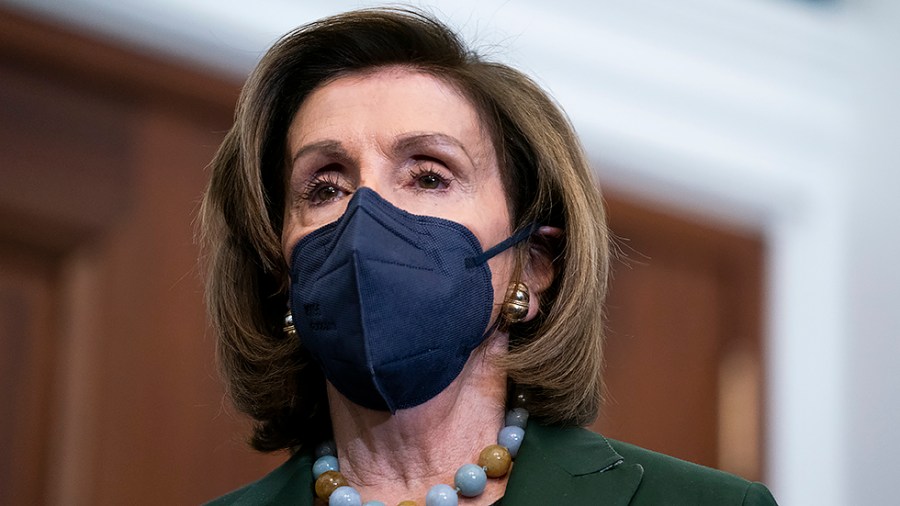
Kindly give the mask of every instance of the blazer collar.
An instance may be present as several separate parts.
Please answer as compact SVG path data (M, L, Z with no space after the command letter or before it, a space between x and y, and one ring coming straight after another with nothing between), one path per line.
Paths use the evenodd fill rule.
M581 428L546 427L531 422L527 428L525 438L515 461L502 504L512 506L522 506L556 504L580 504L627 505L639 486L643 475L642 466L625 462L604 437Z

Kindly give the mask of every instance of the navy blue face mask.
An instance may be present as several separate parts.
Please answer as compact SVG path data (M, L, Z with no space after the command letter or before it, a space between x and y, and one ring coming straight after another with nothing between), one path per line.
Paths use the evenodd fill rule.
M494 300L488 259L529 237L533 227L527 227L485 252L472 232L459 223L435 217L413 215L396 207L365 187L357 189L341 218L310 233L296 244L291 255L291 312L300 341L321 366L327 379L348 399L369 409L394 411L423 404L445 389L460 373L473 350L494 330L488 327Z

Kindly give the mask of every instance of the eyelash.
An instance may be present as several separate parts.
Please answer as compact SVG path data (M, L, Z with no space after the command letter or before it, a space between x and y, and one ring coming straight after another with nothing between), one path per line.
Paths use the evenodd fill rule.
M328 203L337 197L321 200L315 200L316 193L323 188L332 187L339 191L348 192L342 186L341 178L332 172L317 175L307 182L302 192L298 195L298 199L309 202L313 206ZM453 178L441 173L435 166L441 163L430 159L424 158L414 160L414 164L408 171L409 179L414 186L423 176L432 176L436 178L439 184L445 187L440 189L414 188L418 191L444 191L452 184Z
M318 175L314 177L306 183L305 187L299 196L299 200L308 201L312 205L320 205L334 199L328 199L320 201L314 200L315 194L321 189L328 186L335 187L338 191L342 191L340 178L335 173L328 173Z
M432 176L436 178L440 184L446 187L440 190L432 189L415 188L420 191L437 191L446 190L453 183L453 178L443 174L441 170L437 170L438 162L428 159L416 159L414 165L409 170L409 177L413 184L418 181L424 176Z

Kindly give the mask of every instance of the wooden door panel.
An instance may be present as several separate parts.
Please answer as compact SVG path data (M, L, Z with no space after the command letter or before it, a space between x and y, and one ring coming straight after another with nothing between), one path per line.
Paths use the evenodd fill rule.
M284 455L262 456L247 448L248 422L224 406L222 387L215 370L213 341L206 328L192 222L206 178L205 169L230 122L239 84L119 49L0 11L0 254L0 274L0 387L15 407L0 414L0 502L4 504L197 504L256 478L284 459Z
M35 251L0 242L0 390L3 409L0 414L0 504L41 504L44 498L39 476L45 474L47 451L46 436L52 413L49 409L55 357L54 321L57 316L54 305L58 289L51 262Z
M631 440L639 436L640 444L693 461L714 465L716 461L716 368L720 307L716 279L710 275L648 251L648 259L642 262L632 261L630 265L617 263L612 293L607 307L610 331L607 337L606 401L603 411L603 432Z
M761 423L762 419L760 337L763 240L751 232L730 230L670 211L654 210L652 205L614 195L609 201L610 226L618 238L619 255L613 265L613 277L607 306L608 330L606 346L606 402L593 428L604 434L694 462L735 472L755 480L761 476Z
M127 201L127 179L130 175L127 157L129 150L129 115L106 97L87 91L75 92L65 84L37 76L14 66L0 66L0 169L0 229L7 241L16 240L39 247L53 249L71 248L86 235L105 226Z

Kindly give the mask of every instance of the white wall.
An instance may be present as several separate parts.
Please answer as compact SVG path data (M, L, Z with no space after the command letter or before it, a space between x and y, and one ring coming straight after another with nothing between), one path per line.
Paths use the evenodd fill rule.
M763 231L768 241L769 483L783 505L890 504L891 478L900 475L900 434L892 430L900 420L900 233L900 167L897 161L900 138L900 4L892 0L805 2L798 0L559 0L555 1L449 0L424 3L492 54L535 75L568 110L606 184L735 225ZM282 0L224 3L212 0L4 0L96 29L121 38L237 74L244 74L276 36L305 21L368 3L347 0L313 3Z
M846 252L844 290L847 318L845 333L847 381L846 401L848 444L844 460L856 504L896 504L898 500L893 485L900 474L900 431L900 288L900 143L900 2L884 0L863 4L861 11L872 40L871 49L859 57L864 77L858 95L861 114L857 158L847 166L847 209L844 248Z

